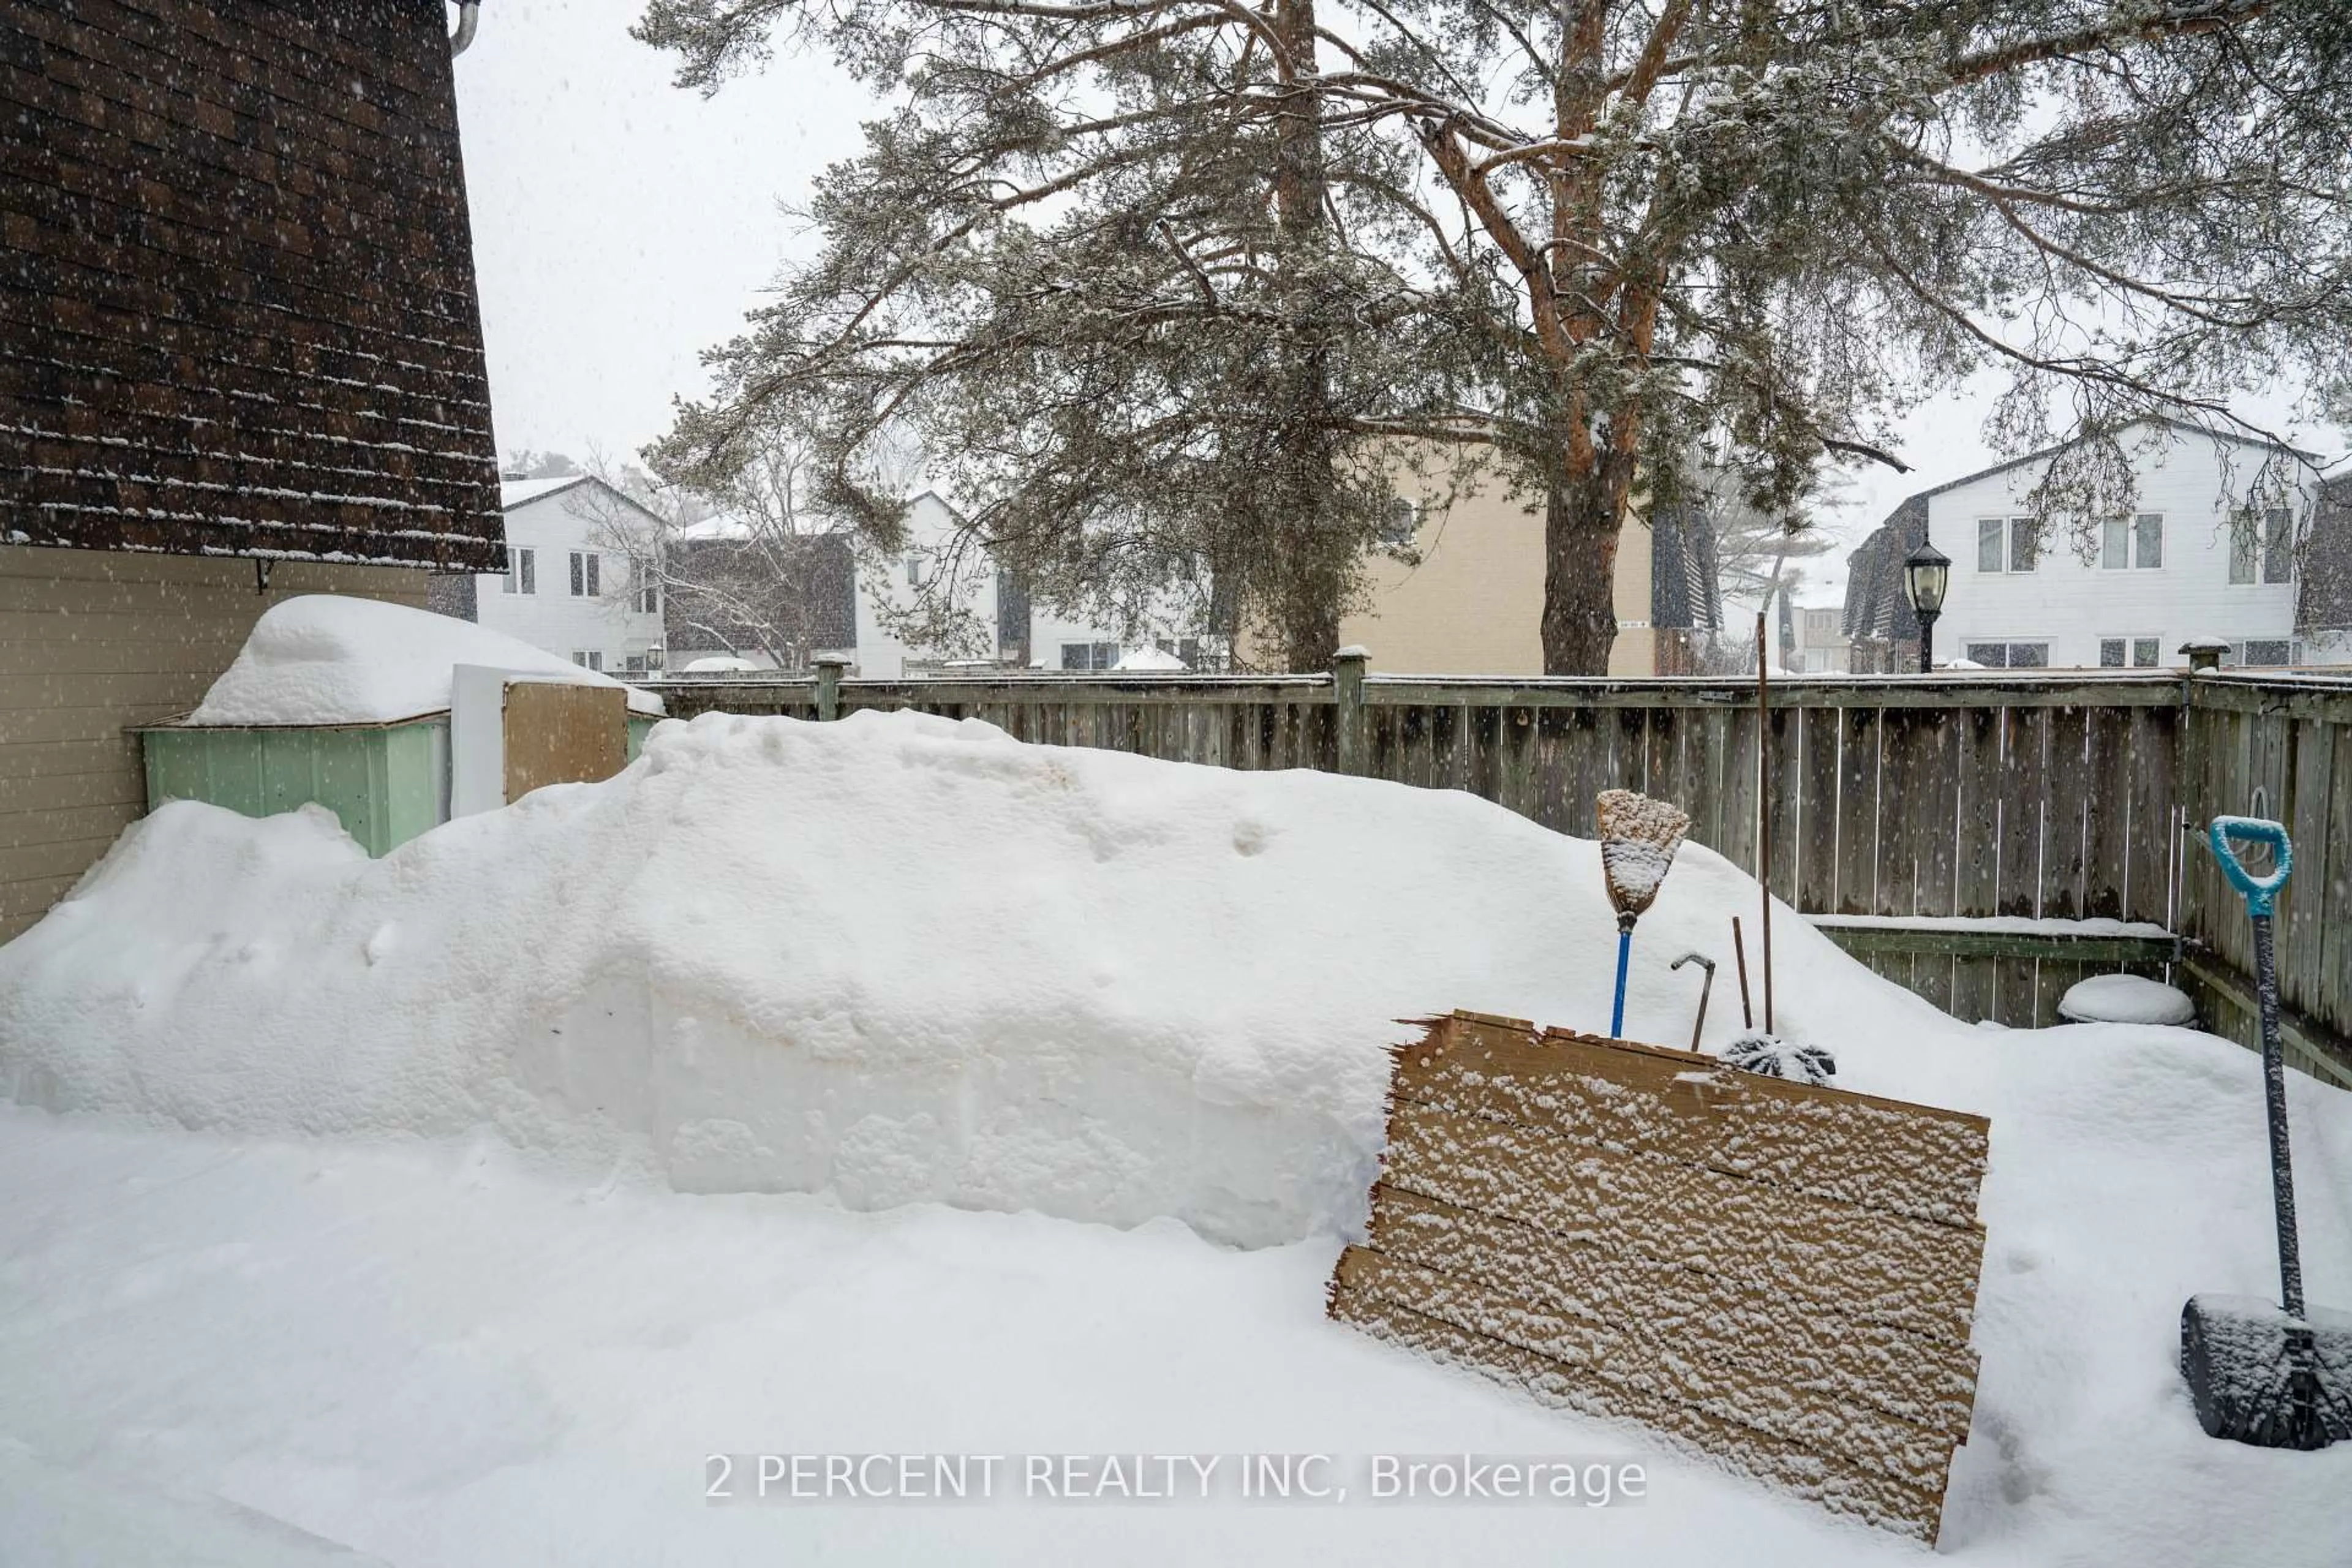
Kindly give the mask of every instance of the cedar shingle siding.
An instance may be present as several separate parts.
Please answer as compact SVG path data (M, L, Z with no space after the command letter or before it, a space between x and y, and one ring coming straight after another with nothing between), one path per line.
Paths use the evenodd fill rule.
M442 0L6 0L0 19L0 542L205 554L243 554L503 570L505 550Z

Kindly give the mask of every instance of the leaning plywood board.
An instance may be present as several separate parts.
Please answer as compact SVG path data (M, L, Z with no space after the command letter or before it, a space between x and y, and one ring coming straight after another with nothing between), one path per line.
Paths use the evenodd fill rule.
M505 798L510 803L535 789L552 784L601 781L620 773L627 763L626 691L622 688L518 679L505 685L503 710Z
M1331 1315L1382 1337L1468 1366L1569 1409L1640 1422L1749 1474L1902 1533L1934 1541L1951 1454L1969 1431L1977 1362L1968 1343L1984 1237L1975 1216L1989 1128L1979 1117L1732 1071L1711 1058L1460 1013L1429 1021L1424 1037L1396 1051L1388 1140L1367 1243L1343 1253L1331 1287Z

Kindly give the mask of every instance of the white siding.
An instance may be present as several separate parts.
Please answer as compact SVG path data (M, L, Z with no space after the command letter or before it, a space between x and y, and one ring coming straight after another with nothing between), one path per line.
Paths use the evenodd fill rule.
M911 647L883 626L880 613L885 606L903 611L914 605L917 590L908 581L907 554L880 566L860 570L857 579L856 670L870 679L900 679L909 660L925 661L950 657L940 650ZM1058 619L1045 605L1032 605L1031 664L1051 670L1061 669L1063 643L1120 642L1118 632ZM934 570L933 559L955 532L955 514L936 496L927 491L911 501L908 520L911 554L923 560L925 571ZM996 644L998 597L994 571L983 569L966 584L962 609L976 619L982 643L977 651L960 651L954 658L996 658L999 653Z
M2164 517L2163 559L2160 567L2112 569L2079 559L2072 534L2056 528L2047 538L2036 570L2019 574L1979 570L1979 520L2014 516L2038 477L2038 465L1982 478L1929 496L1929 537L1954 563L1945 611L1933 628L1937 661L1963 657L1971 643L2045 642L2054 667L2097 667L2102 638L2157 638L2162 666L2177 668L2187 662L2176 650L2191 636L2217 636L2241 648L2248 639L2292 640L2294 635L2295 583L2231 584L2228 482L2242 485L2261 457L2254 449L2240 449L2227 479L2216 441L2185 433L2151 437L2145 428L2125 437L2126 451L2138 445L2138 511ZM2310 496L2298 496L2294 508L2297 531L2306 524Z
M482 574L475 583L478 623L567 659L583 650L600 653L607 672L625 671L628 659L665 645L662 615L635 610L628 559L611 545L599 509L619 504L610 492L599 497L584 485L518 503L504 512L510 562L524 549L535 552L535 591L529 595L507 592L508 577ZM570 556L576 552L600 555L599 595L575 597L571 594Z

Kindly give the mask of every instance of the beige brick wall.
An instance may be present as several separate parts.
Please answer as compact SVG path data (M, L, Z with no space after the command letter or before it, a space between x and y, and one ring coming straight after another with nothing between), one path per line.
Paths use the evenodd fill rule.
M397 568L283 562L273 564L267 594L257 592L254 561L0 545L0 942L33 924L144 809L144 785L137 742L126 729L190 710L235 656L262 609L288 596L326 592L423 605L426 574Z

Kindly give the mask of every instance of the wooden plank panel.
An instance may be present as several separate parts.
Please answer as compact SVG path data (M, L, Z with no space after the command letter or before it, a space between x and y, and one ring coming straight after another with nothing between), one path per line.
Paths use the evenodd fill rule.
M1771 764L1764 809L1769 824L1773 858L1771 889L1777 897L1795 907L1800 895L1800 878L1803 847L1801 832L1803 762L1801 742L1802 722L1798 710L1776 707L1768 712L1762 733Z
M1920 915L1943 916L1956 913L1959 868L1959 718L1948 710L1925 710L1926 722L1913 731L1911 783L1906 805L1912 816L1916 862L1916 908ZM1948 974L1940 984L1941 994L1948 999Z
M1838 789L1840 725L1836 710L1811 706L1803 710L1800 747L1800 785L1801 799L1797 858L1799 866L1798 909L1806 913L1826 913L1835 911L1840 813Z
M2172 924L2175 916L2170 904L2171 866L2177 845L2173 812L2183 779L2179 768L2184 735L2184 717L2176 710L2133 709L2128 715L2129 756L2127 763L2125 919ZM2186 723L2202 727L2207 715L2189 715Z
M1556 709L1535 710L1534 778L1535 819L1547 827L1564 833L1575 831L1576 809L1570 796L1570 747L1575 714ZM1584 805L1589 817L1592 808L1589 800Z
M1917 816L1913 809L1918 781L1918 731L1929 716L1926 710L1896 710L1882 713L1880 730L1881 771L1875 905L1878 913L1907 918L1915 914L1918 847Z
M1690 799L1683 804L1693 818L1689 837L1720 853L1725 853L1723 781L1728 741L1728 716L1723 709L1708 707L1691 713L1685 722L1684 774Z
M2088 919L2124 919L2130 812L2130 719L2127 711L2110 708L2086 709L2087 719L2084 856L2083 913Z
M2071 706L2047 710L2048 742L2047 792L2042 820L2041 913L2047 918L2077 919L2083 912L2089 729L2084 709Z
M1956 914L1979 919L1995 914L1999 884L1999 801L2002 709L1978 706L1962 710L1958 719L1958 830Z
M1973 1023L1995 1016L1997 1005L1997 973L2002 960L1988 957L1959 957L1954 961L1951 999L1947 1010L1962 1022Z
M2326 836L2331 845L2326 868L2322 930L2329 936L2321 942L2320 989L2322 1000L2313 1010L2316 1016L2341 1034L2352 1036L2352 725L2330 724L2326 729L2333 755Z
M1533 710L1522 706L1499 710L1498 804L1534 820L1542 821L1538 796L1538 732Z
M1580 837L1593 837L1597 832L1597 795L1615 784L1608 763L1612 731L1602 729L1601 711L1586 709L1570 710L1562 736L1562 759L1566 832Z
M2287 751L2290 769L2289 814L2284 819L2294 845L2294 866L2277 909L2277 940L2283 999L2290 1005L2312 1014L2322 1011L2320 930L2331 854L2343 854L2352 847L2331 846L2326 835L2327 799L2332 782L2334 749L2328 725L2314 720L2285 720L2292 726Z
M1614 714L1614 734L1611 759L1612 777L1615 786L1650 795L1648 729L1654 710L1640 709L1623 709Z
M1756 870L1758 721L1753 710L1742 707L1723 714L1723 750L1717 793L1722 805L1717 849L1741 869L1752 874Z
M596 687L551 681L512 681L506 686L504 703L504 797L511 803L533 790L558 783L593 782L612 777L626 765L626 693L618 687Z
M1994 912L2007 916L2037 917L2041 880L2042 819L2046 781L2047 710L2012 707L2003 710L2001 759L1997 794L2000 813L1999 882Z
M1880 712L1873 709L1851 708L1841 710L1840 816L1835 911L1845 914L1880 914L1876 893L1879 829Z

